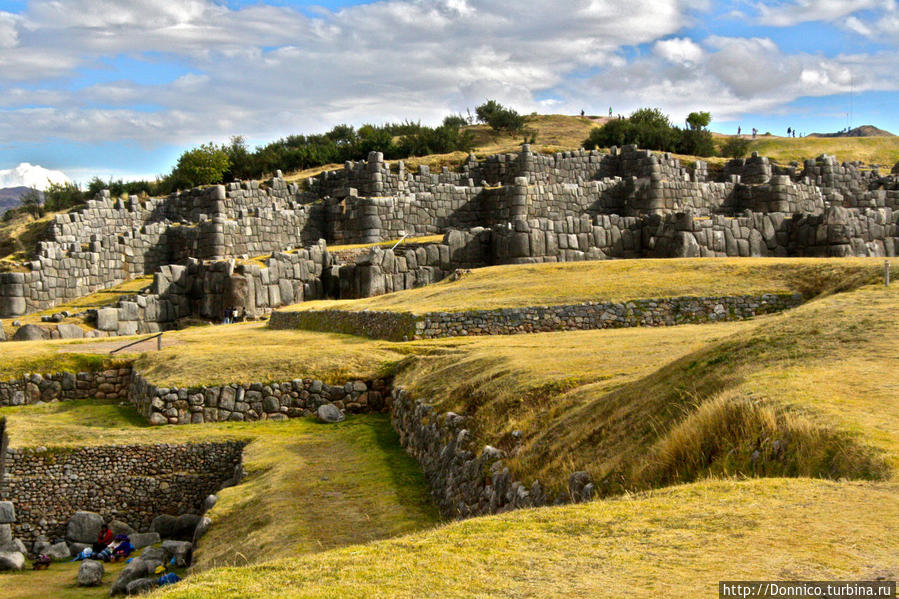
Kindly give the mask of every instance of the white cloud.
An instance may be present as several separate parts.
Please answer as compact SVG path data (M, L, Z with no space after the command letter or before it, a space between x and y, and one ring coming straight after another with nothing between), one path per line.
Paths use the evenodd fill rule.
M797 0L794 2L758 3L757 7L759 15L758 22L764 25L787 27L806 22L817 21L834 21L863 10L882 8L891 3L891 1L877 0Z
M18 41L18 36L17 25L19 20L16 15L6 12L0 11L0 48L11 48L17 45Z
M703 50L698 44L687 38L674 38L656 42L653 47L653 53L660 57L669 61L683 64L696 63L703 57Z
M38 165L34 165L24 162L12 169L0 170L0 188L16 187L21 186L30 187L42 190L46 189L50 183L64 183L70 180L62 171L46 169Z

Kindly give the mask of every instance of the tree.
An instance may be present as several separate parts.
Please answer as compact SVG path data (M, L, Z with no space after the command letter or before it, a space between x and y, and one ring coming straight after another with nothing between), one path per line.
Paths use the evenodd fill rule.
M734 136L729 138L722 146L720 150L720 155L734 159L739 159L744 157L749 152L749 148L751 144L750 140Z
M523 130L525 123L525 118L513 109L504 106L494 100L490 100L475 108L478 121L487 124L497 133L505 132L509 134L517 134Z
M20 202L27 212L31 214L33 218L39 218L43 213L42 203L43 199L41 192L36 189L31 188L20 197Z
M468 124L466 118L460 115L453 114L445 117L442 124L445 127L461 128Z
M207 185L221 182L224 174L230 166L230 161L226 150L211 143L187 151L182 154L172 174L172 178L177 185L183 187L193 187L201 185Z
M708 127L711 121L711 114L708 112L691 112L686 119L689 129L693 131L697 131Z

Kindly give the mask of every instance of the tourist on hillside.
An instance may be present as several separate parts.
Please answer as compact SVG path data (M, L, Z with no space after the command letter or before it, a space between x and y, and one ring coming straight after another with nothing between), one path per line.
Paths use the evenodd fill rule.
M101 527L97 537L97 541L92 546L92 553L96 554L107 548L114 539L113 533L105 523Z
M739 126L738 125L737 136L740 136L741 134L741 127Z

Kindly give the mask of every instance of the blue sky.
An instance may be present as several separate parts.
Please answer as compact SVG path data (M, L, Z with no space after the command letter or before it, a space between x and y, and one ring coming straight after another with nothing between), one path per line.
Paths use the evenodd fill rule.
M692 110L710 110L715 131L733 132L738 126L783 134L789 126L806 133L872 124L898 133L899 2L895 0L821 0L718 2L703 0L570 0L565 2L477 0L318 1L102 0L0 0L0 174L24 162L62 171L75 180L103 177L150 177L169 171L183 149L206 141L225 142L232 135L244 135L253 145L292 133L324 131L340 121L355 124L408 118L436 124L448 112L463 112L490 97L529 113L628 112L643 106L659 106L678 123Z

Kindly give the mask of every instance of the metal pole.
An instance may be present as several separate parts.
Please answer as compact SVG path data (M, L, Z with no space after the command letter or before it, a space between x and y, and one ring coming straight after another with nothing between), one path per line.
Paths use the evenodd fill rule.
M157 351L161 351L162 349L162 335L161 333L158 337L157 335Z
M884 265L884 282L885 286L890 286L890 264L889 260L885 260Z

